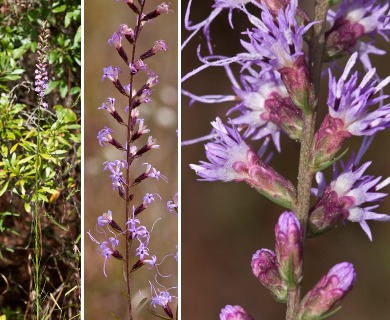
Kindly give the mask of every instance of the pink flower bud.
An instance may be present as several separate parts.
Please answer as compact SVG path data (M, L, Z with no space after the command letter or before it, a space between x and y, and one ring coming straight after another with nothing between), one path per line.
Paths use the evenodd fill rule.
M336 154L340 151L346 139L353 135L346 130L345 131L345 126L344 121L338 118L334 118L328 114L325 117L320 127L315 135L315 140L312 149L312 153L311 166L316 169L320 168L330 161L335 158Z
M276 242L275 246L276 256L279 267L279 272L281 277L286 283L289 288L293 288L300 283L302 275L302 260L303 248L302 244L303 230L298 220L293 212L284 212L279 218L278 222L275 227L275 232Z
M305 59L304 55L300 55L294 62L292 66L286 66L277 70L280 72L281 78L292 100L297 107L305 111L306 110L314 105L315 99L314 87L311 81L308 68Z
M327 312L328 312L343 299L346 294L351 290L355 281L356 275L352 264L345 262L336 265L317 283L313 289L308 292L301 302L298 313L297 319L304 320L318 319Z
M278 269L276 257L275 253L271 250L265 249L261 249L254 254L252 258L251 265L253 273L259 280L261 284L271 291L271 293L276 300L280 302L286 302L287 296L287 287L281 278Z
M220 320L253 320L253 317L247 314L247 313L242 307L237 305L236 306L226 305L221 311L220 316Z

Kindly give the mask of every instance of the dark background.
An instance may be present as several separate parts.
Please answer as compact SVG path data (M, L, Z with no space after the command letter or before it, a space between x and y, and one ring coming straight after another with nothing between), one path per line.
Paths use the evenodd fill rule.
M239 304L257 319L285 319L285 305L275 302L267 291L252 274L250 265L252 254L261 248L274 249L274 226L279 216L284 210L263 197L244 183L198 182L197 177L187 164L206 160L203 143L182 148L182 318L186 320L195 319L217 319L221 308L228 304ZM343 309L330 318L335 320L348 319L388 319L390 315L390 257L389 252L390 240L388 223L369 222L373 235L373 242L370 241L357 223L348 222L318 238L310 239L307 244L303 290L304 294L335 264L345 261L353 262L357 275L355 286L342 303ZM219 116L226 120L225 113L234 105L230 103L215 105L196 103L189 108L189 99L182 97L182 139L187 140L208 134L211 129L210 121ZM183 84L183 89L198 94L232 94L231 85L222 68L215 67L204 71ZM389 155L390 132L380 132L371 147L363 158L363 162L373 161L366 174L390 176ZM215 53L230 56L242 49L237 36L232 36L225 12L213 22L211 28ZM296 185L299 144L281 136L282 153L274 156L271 165ZM196 46L202 42L202 55L207 55L203 34L199 34L182 53L182 75L201 65L196 56ZM192 4L191 19L196 23L207 17L213 2L206 0L197 0ZM372 60L382 78L390 73L387 55ZM322 101L319 105L320 114L317 120L318 126L327 108L324 100L328 79L326 75L322 87ZM233 23L238 30L244 30L246 17L234 10ZM390 200L388 197L376 211L380 213L390 213ZM347 143L350 147L347 159L353 149L357 152L361 138L356 138ZM377 46L388 51L389 45L380 38ZM312 2L305 2L310 4L307 10L312 17ZM182 41L189 35L183 30ZM183 2L183 18L186 6Z
M124 225L124 203L112 189L108 172L103 172L103 162L107 160L111 161L121 158L121 152L110 146L100 147L96 138L97 132L105 126L114 128L114 137L123 142L124 131L110 116L106 110L97 110L108 97L116 97L116 106L123 117L123 108L127 105L124 97L118 94L112 83L108 80L101 81L103 67L114 66L122 68L123 72L121 79L123 85L128 84L128 76L125 72L126 67L114 48L109 46L107 41L117 29L119 25L125 23L133 29L135 22L135 15L123 1L97 1L87 0L84 7L85 27L85 50L84 54L85 76L85 136L84 140L85 152L84 170L85 178L84 194L85 218L85 232L91 230L98 240L102 241L95 229L97 218L108 209L112 210L114 219L120 224ZM156 40L164 39L169 49L145 61L154 72L159 75L159 83L155 88L151 97L154 102L140 106L141 117L145 119L145 123L151 130L150 135L157 138L160 149L150 151L132 165L138 174L146 167L141 164L148 161L170 180L168 184L162 181L141 183L138 187L136 203L140 202L140 196L147 192L160 194L163 201L157 201L138 217L149 230L158 217L164 217L155 225L151 238L150 252L161 258L167 254L175 252L177 243L177 217L165 210L166 203L177 191L177 88L177 28L177 2L171 2L170 9L174 11L159 17L147 24L142 31L138 49L140 54L149 49ZM122 319L127 319L127 301L121 291L126 291L121 262L114 259L108 260L106 270L108 277L103 276L103 258L97 253L98 247L85 233L84 287L85 319L112 319L111 311ZM137 271L133 285L134 307L145 296L151 296L148 280L153 282L154 272L145 267ZM177 273L176 264L167 258L159 270L163 274ZM161 281L167 288L178 285L176 275ZM142 310L136 314L138 319L155 319L147 311ZM161 2L147 1L147 8L152 11ZM125 50L129 51L130 47L123 41ZM141 71L138 79L146 80ZM177 290L170 290L171 294L177 295ZM171 307L175 311L176 300ZM120 246L119 251L125 251Z

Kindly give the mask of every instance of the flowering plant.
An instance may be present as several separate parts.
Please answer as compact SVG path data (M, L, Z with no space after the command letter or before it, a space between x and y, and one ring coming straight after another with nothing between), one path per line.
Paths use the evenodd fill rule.
M311 237L322 235L348 221L358 222L371 241L372 235L367 220L390 221L390 216L377 212L378 202L386 196L381 190L389 184L390 180L368 175L366 171L372 162L361 163L362 158L370 145L376 133L390 127L389 106L383 91L390 81L390 77L381 78L371 63L372 54L382 55L386 52L374 46L374 37L380 34L386 41L389 30L389 5L374 1L355 1L343 0L337 8L329 1L316 1L313 18L295 0L231 1L216 1L209 16L199 23L193 23L190 17L196 14L198 7L190 0L184 22L189 35L183 46L186 51L202 30L207 45L197 47L197 55L202 64L183 76L184 95L190 98L192 104L199 102L212 104L230 101L236 103L227 113L227 118L217 117L209 134L201 138L185 141L184 145L207 140L205 147L207 160L190 166L202 180L244 182L273 202L285 208L275 227L275 250L265 249L257 250L253 256L251 265L253 273L277 301L287 304L286 319L321 319L332 314L342 299L353 287L356 277L355 269L352 263L339 261L330 266L327 274L305 294L302 288L309 270L305 267L311 256L307 254ZM217 52L222 42L212 32L224 12L228 13L228 24L236 33L242 21L234 21L235 16L246 17L247 21L234 54ZM221 66L232 88L228 95L208 91L206 95L199 94L203 87L192 85L191 90L187 89L201 73ZM221 311L220 319L253 319L244 302L241 306L229 305ZM287 169L295 166L289 147L282 147L282 135L300 143L300 153L296 173L288 174ZM240 220L244 220L243 214L253 210L240 193L236 193L236 209L240 211ZM272 155L268 151L271 139L276 150L284 156L284 168L270 163ZM350 155L345 155L353 136L364 137L358 150ZM320 95L325 89L320 79L329 76L328 100L323 102ZM329 184L325 178L326 170L333 165L333 176ZM223 42L235 47L234 38L230 35L223 38ZM363 75L357 69L359 59L367 74ZM349 59L343 69L340 58L345 56ZM234 201L223 195L224 202L234 205ZM215 90L224 90L223 85L216 84ZM269 206L264 211L276 211ZM247 240L241 240L248 245L253 245ZM315 177L318 187L312 185ZM375 8L375 14L367 8Z
M97 271L107 279L101 280L110 283L105 294L111 289L114 277L112 270L115 259L126 284L125 295L127 303L126 313L129 320L143 316L141 308L148 310L152 315L172 319L176 318L176 284L170 285L175 279L175 266L177 262L177 249L162 235L162 230L171 235L177 223L177 200L167 187L168 178L151 164L156 162L158 155L173 157L171 150L159 154L160 143L149 134L154 130L146 126L147 121L151 122L151 111L161 123L167 122L162 113L164 106L152 101L152 94L160 79L152 70L153 64L167 47L164 40L151 40L143 35L156 26L160 16L171 12L168 5L164 3L151 7L147 1L125 1L126 12L135 15L134 27L122 23L107 42L118 54L124 67L104 66L101 81L112 83L114 92L110 91L109 95L98 109L102 110L113 121L113 125L103 127L97 134L98 144L105 150L111 149L102 167L105 180L109 177L111 181L109 196L99 204L100 216L94 215L94 230L88 230L88 236L94 246L95 255L99 253L103 267ZM160 241L164 248L155 249ZM157 204L164 200L163 209ZM113 197L118 197L119 201L112 201ZM167 145L164 140L160 140L163 146ZM176 135L172 132L172 136L176 141ZM159 62L154 67L161 67Z

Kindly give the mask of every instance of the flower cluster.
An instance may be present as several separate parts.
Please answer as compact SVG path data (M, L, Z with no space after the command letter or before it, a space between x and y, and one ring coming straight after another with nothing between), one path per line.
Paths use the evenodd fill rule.
M371 162L359 164L376 133L390 127L390 103L385 102L389 96L382 92L390 82L390 76L382 80L371 64L369 53L382 55L386 52L374 46L377 35L389 42L390 20L389 3L372 0L342 0L336 11L328 10L331 1L316 1L316 17L312 18L300 7L297 0L216 0L209 16L202 22L193 25L190 18L192 0L187 9L184 25L191 33L182 48L200 31L204 33L208 51L206 55L201 54L201 45L196 52L202 65L183 76L182 82L197 75L203 70L214 67L223 67L232 86L231 91L226 94L199 95L188 89L182 92L194 102L208 103L235 102L227 114L229 119L223 122L219 116L212 124L211 133L203 138L186 141L184 145L206 140L205 148L207 161L189 165L203 181L244 182L269 199L289 210L281 215L275 229L275 250L259 249L253 256L251 265L254 274L276 300L287 304L287 319L324 319L353 287L356 276L353 265L345 261L336 265L301 299L300 295L303 278L302 269L305 243L310 237L319 235L346 221L358 222L371 241L372 235L366 220L390 221L390 216L376 212L378 204L388 193L379 192L390 183L390 178L375 177L366 173ZM232 56L216 55L210 30L213 20L227 10L230 26L234 29L232 16L234 11L247 18L250 26L240 33L241 50ZM271 138L277 151L282 152L280 133L301 143L297 186L288 180L268 163L270 157L263 156ZM319 103L320 79L328 74L329 80L326 114L317 130L315 125ZM344 144L353 136L363 137L363 142L357 155L353 154L348 161L342 161ZM253 319L242 307L229 305L221 310L220 319ZM333 176L330 182L326 182L323 170L333 166ZM259 152L253 150L250 140L264 140ZM367 72L363 76L357 71L356 64L359 58ZM350 55L345 67L337 65L339 57ZM322 61L332 62L326 71L322 69ZM318 188L311 188L314 176L318 183ZM235 74L233 65L239 65L239 75ZM341 76L334 71L342 69ZM314 195L315 202L309 198Z
M42 24L42 31L39 35L38 47L37 52L37 61L35 73L35 91L37 92L39 100L39 105L46 109L48 107L48 103L44 101L45 91L47 89L48 85L47 60L48 45L48 41L50 34L50 30L46 28L46 20Z
M287 302L288 290L293 290L298 286L302 279L303 239L303 229L293 212L284 212L279 218L275 228L275 235L276 239L275 248L275 253L271 250L265 249L258 250L252 257L252 266L253 274L259 279L260 283L270 290L272 295L279 302ZM315 319L321 317L329 310L339 303L342 299L352 288L354 284L356 276L352 264L344 262L336 265L310 290L302 300L299 306L299 315L296 319Z
M160 147L154 138L149 135L150 130L145 124L145 120L141 117L140 106L151 101L151 96L153 89L158 83L158 78L145 62L149 58L161 51L167 51L167 46L163 40L156 41L150 49L136 56L136 49L141 32L147 23L160 15L169 11L168 4L162 3L149 13L145 13L145 1L137 3L127 0L127 5L137 15L136 24L133 29L123 23L108 41L109 45L113 46L127 67L123 69L112 66L103 69L102 81L106 79L113 83L114 87L127 99L127 104L122 107L115 98L109 97L98 109L107 111L117 124L116 130L106 127L99 131L97 137L99 144L103 147L110 145L119 150L122 157L112 161L104 161L104 168L110 175L112 188L124 202L125 208L123 217L116 213L115 220L110 209L97 218L96 231L105 238L101 243L88 232L92 241L99 245L99 253L104 259L104 275L107 276L106 267L106 261L112 257L124 262L130 318L132 319L132 297L130 279L138 269L146 265L152 274L150 278L157 282L157 277L166 277L159 272L158 267L167 257L174 257L176 253L171 253L159 259L151 252L150 245L153 240L151 234L154 227L161 218L157 219L151 228L145 227L139 218L143 212L151 206L157 200L163 200L158 193L146 193L141 199L133 187L146 181L169 181L164 175L149 163L143 163L137 166L135 160ZM168 290L157 289L153 291L149 301L152 307L161 306L168 317L174 319L170 306L173 297ZM120 79L122 73L130 75L130 83L124 85ZM137 89L136 78L142 72L146 78ZM124 49L125 42L132 47L131 56ZM120 131L124 129L126 133L122 137ZM120 219L124 220L123 224Z

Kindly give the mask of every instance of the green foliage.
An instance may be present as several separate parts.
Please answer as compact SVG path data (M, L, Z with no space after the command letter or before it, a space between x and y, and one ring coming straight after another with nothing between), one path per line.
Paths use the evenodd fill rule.
M2 314L4 318L1 318L0 316L0 320L7 319L22 320L24 319L24 315L21 309L17 307L16 311L9 307L5 307L1 309L1 314Z
M50 74L55 75L54 79L50 77L48 92L56 91L62 98L76 96L80 93L81 37L81 8L80 1L68 0L60 0L53 3L46 1L35 1L32 6L26 12L12 11L17 8L9 8L10 12L7 12L0 24L0 88L7 92L9 87L8 82L20 79L20 75L24 72L21 59L31 52L36 53L38 35L42 21L47 19L51 34L51 46L49 56ZM29 79L32 83L34 74L29 71Z
M60 285L69 288L79 288L79 256L75 256L76 247L73 237L79 236L79 191L78 166L81 158L80 113L79 103L81 78L81 10L80 1L68 0L49 1L43 0L33 1L15 0L0 4L2 11L0 23L0 198L3 204L12 204L10 208L6 207L8 212L0 213L0 234L9 241L8 247L0 243L0 258L7 259L13 276L19 272L23 273L17 285L13 284L4 299L3 305L9 305L13 308L2 309L0 314L6 315L7 319L23 319L25 314L40 319L63 319L63 310L67 310L68 317L75 318L80 314L77 290L69 291L56 295L56 300L49 298L45 287L48 283L52 289ZM46 92L51 94L45 98L49 105L49 110L39 109L36 94L33 89L39 33L43 25L50 29L48 60L49 87ZM34 258L27 261L18 250L11 250L22 243L30 244L28 228L32 229L34 244ZM24 283L31 283L33 277L35 294L24 295L30 288L24 287ZM28 273L26 263L34 265L34 274ZM58 270L56 277L46 270ZM22 210L23 206L26 211L33 214L28 215ZM41 260L46 262L43 268ZM13 303L19 300L19 305Z
M24 201L26 211L31 212L30 203L35 182L37 156L38 156L40 185L37 195L38 199L47 203L51 202L51 196L55 197L60 192L58 180L63 178L57 174L63 172L62 165L64 161L73 150L74 145L80 144L80 126L76 114L70 109L66 109L59 105L54 107L56 114L53 123L45 122L40 123L41 150L37 150L37 129L35 124L36 118L26 115L25 110L27 106L20 104L11 105L7 97L4 93L0 99L0 140L6 142L1 145L0 154L0 197L7 189L19 195ZM75 185L70 177L67 182L68 186Z

